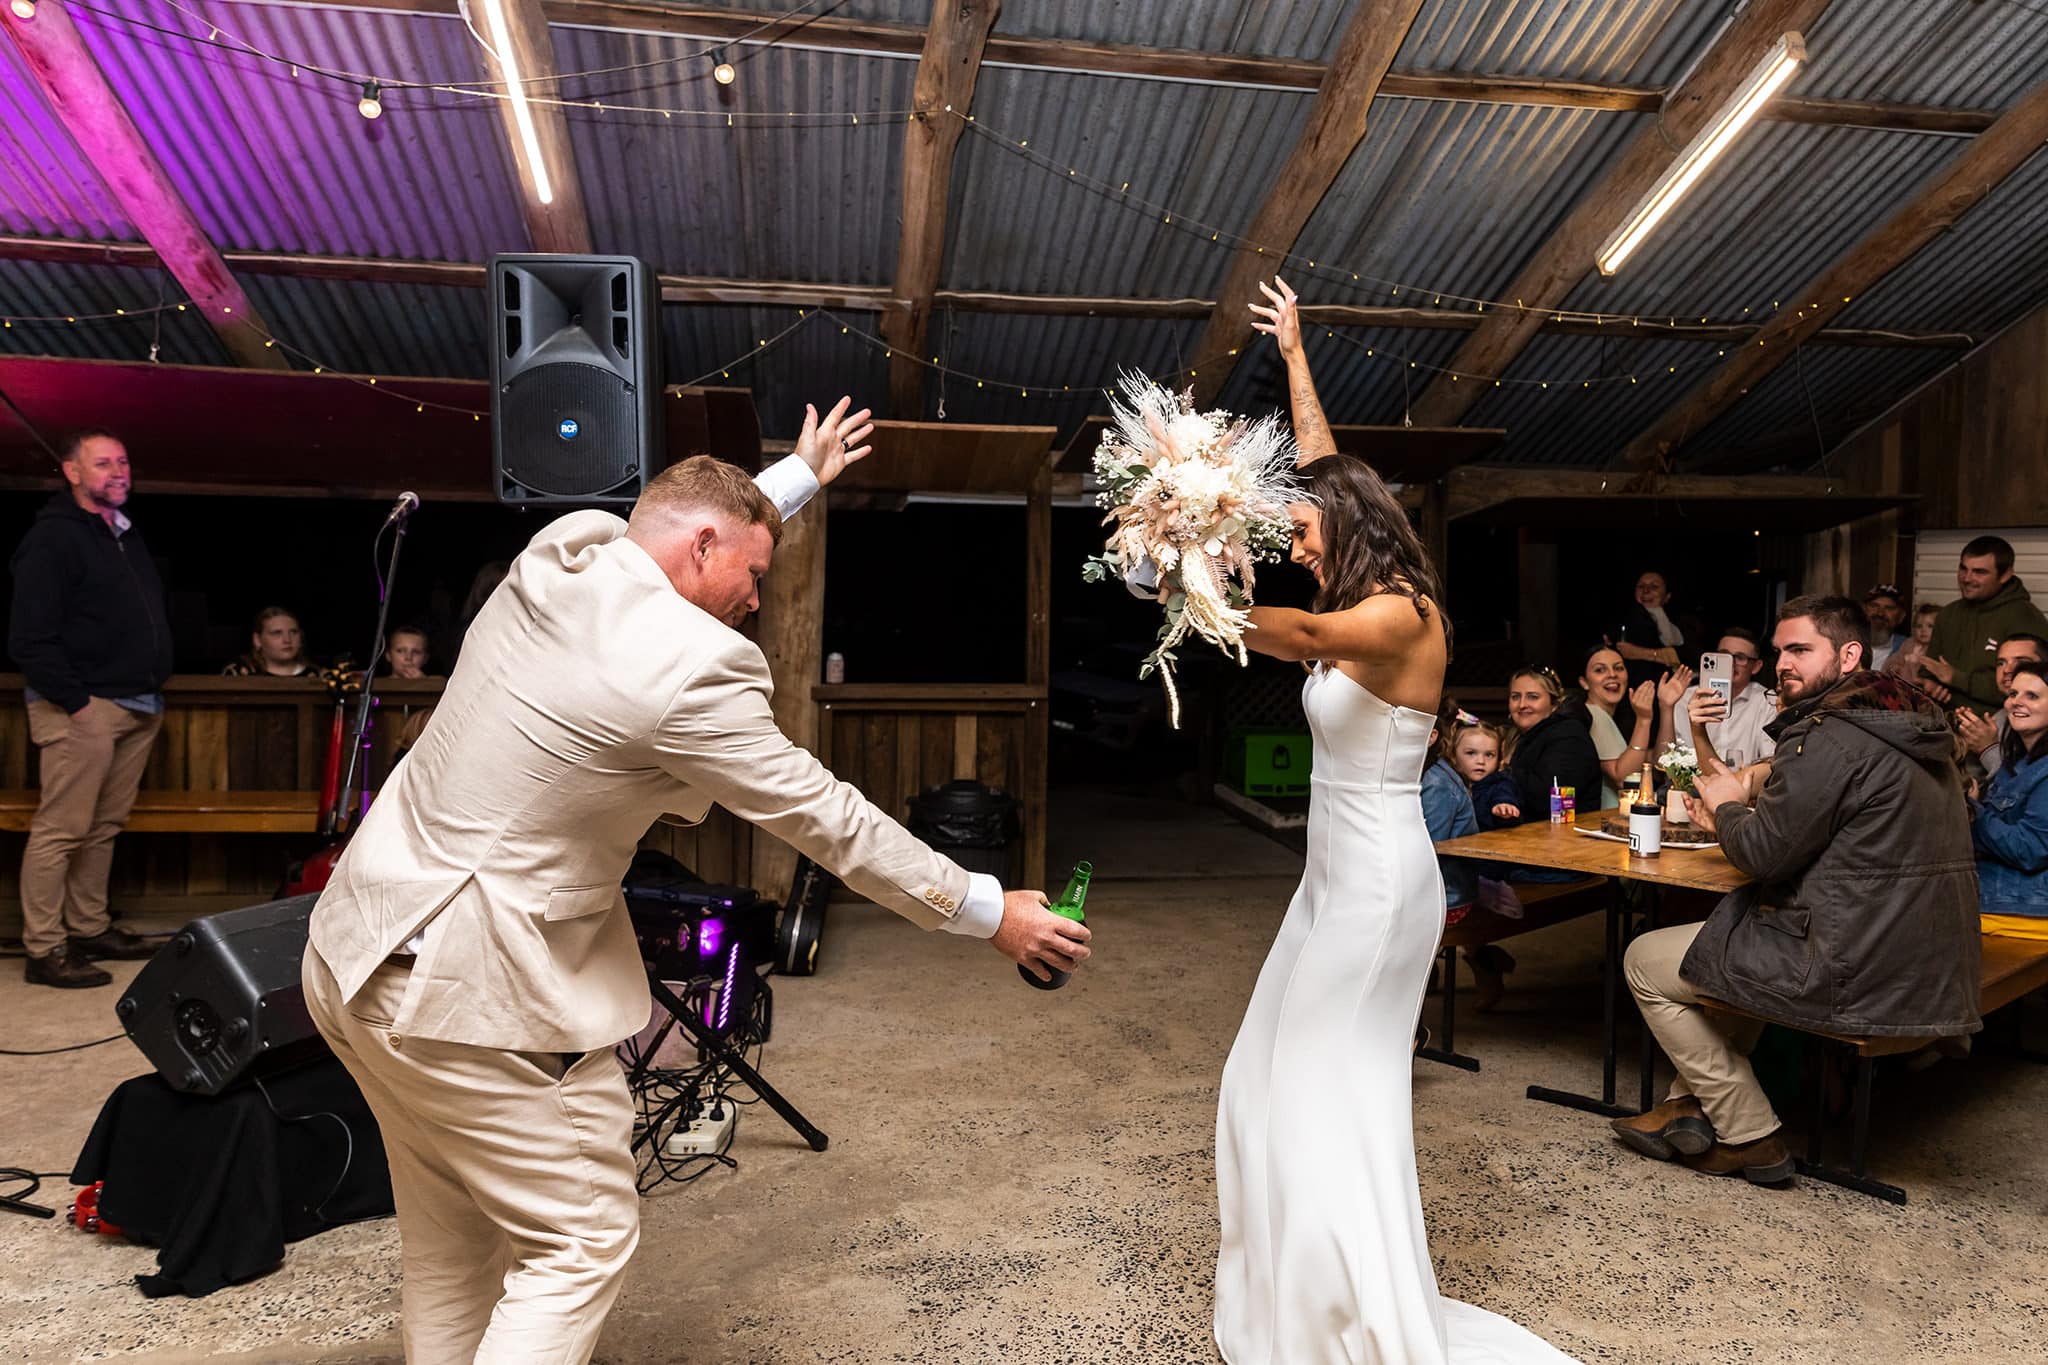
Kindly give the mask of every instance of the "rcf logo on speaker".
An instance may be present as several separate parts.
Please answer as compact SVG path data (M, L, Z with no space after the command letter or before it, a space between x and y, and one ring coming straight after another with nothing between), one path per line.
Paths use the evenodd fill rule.
M562 418L558 424L558 435L565 440L575 439L580 434L580 424L575 418Z

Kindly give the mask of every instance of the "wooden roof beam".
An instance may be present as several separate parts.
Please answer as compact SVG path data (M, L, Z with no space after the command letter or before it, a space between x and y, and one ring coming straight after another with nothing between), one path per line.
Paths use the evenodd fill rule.
M1847 252L1744 345L1624 448L1620 463L1638 467L1668 466L1675 451L1792 355L1846 307L1957 222L2048 141L2048 81L2042 81L1946 167L1926 181L1911 201Z
M1825 11L1829 0L1754 0L1729 25L1666 102L1662 118L1640 129L1604 176L1584 194L1500 296L1524 302L1524 308L1497 308L1446 364L1446 371L1489 379L1503 375L1541 328L1543 317L1559 306L1594 265L1596 251L1742 84L1762 56L1785 31L1803 28ZM1447 373L1438 375L1412 406L1412 419L1419 425L1457 425L1490 385L1455 381Z
M533 249L538 252L588 254L593 251L591 231L565 112L559 103L495 99L521 185L521 208ZM520 86L530 94L552 99L557 95L557 69L542 0L483 0L475 9L479 30L487 45L482 61L492 80L511 82L515 72ZM502 17L509 54L494 50L501 37L492 18Z
M884 315L881 332L891 349L889 376L890 414L899 419L923 419L925 369L919 360L928 346L929 318L943 266L952 165L990 33L1001 9L1001 0L935 0L921 53L913 95L914 115L906 125L895 297L905 305Z
M236 364L251 368L290 369L286 355L266 344L268 329L111 87L61 2L44 0L26 20L9 8L0 9L0 18L49 104L161 263L198 308Z
M890 286L662 275L660 285L664 303L807 308L885 314L901 308ZM223 261L237 273L358 282L476 288L485 284L486 266L474 263L239 251L220 252ZM1025 294L938 289L931 295L934 307L974 313L1196 320L1213 314L1215 300L1196 297L1133 298ZM0 259L155 269L161 260L148 244L0 236ZM1756 325L1617 319L1602 324L1574 317L1543 319L1543 333L1722 343L1749 341L1758 334ZM1485 320L1480 314L1440 309L1320 304L1301 307L1304 324L1327 326L1368 326L1423 330L1476 330ZM1823 345L1968 351L1979 339L1963 332L1911 332L1883 329L1827 328L1813 338Z
M1274 180L1245 237L1258 246L1241 246L1234 251L1208 325L1192 351L1191 378L1197 402L1206 406L1221 390L1253 336L1248 306L1259 299L1258 285L1292 249L1300 233L1365 135L1371 105L1421 6L1421 0L1361 0L1353 12L1309 113L1302 133Z

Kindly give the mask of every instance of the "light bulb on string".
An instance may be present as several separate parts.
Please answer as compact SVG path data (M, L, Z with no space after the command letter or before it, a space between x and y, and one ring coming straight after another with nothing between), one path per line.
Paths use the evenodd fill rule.
M722 86L731 86L735 82L737 73L725 50L721 49L714 52L713 79Z
M11 0L10 8L15 17L23 21L32 20L35 16L37 7L36 0Z
M383 109L380 96L380 85L375 81L367 81L362 87L362 94L357 106L359 114L366 120L375 120L381 117Z

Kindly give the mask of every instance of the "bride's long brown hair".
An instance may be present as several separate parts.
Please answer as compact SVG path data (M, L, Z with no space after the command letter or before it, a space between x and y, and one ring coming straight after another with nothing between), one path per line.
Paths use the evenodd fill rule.
M1311 609L1319 613L1345 610L1372 595L1388 593L1410 597L1421 620L1430 620L1432 603L1440 618L1448 657L1453 627L1444 606L1441 581L1403 507L1368 463L1354 456L1332 453L1309 464L1302 479L1304 499L1316 503L1321 510L1325 576Z

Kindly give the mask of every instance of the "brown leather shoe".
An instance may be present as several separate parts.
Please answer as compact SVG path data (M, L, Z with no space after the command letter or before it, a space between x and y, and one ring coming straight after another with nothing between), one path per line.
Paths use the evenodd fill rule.
M73 937L68 940L71 954L84 959L146 960L154 957L162 946L161 942L148 940L116 927L112 927L100 934L89 938Z
M1714 1129L1695 1097L1687 1095L1670 1099L1643 1114L1611 1120L1612 1131L1627 1145L1643 1154L1659 1160L1670 1160L1679 1155L1690 1156L1707 1152L1716 1146Z
M29 983L61 988L88 988L109 985L112 980L111 975L73 952L66 946L61 946L42 956L31 955L26 958L24 978Z
M1739 1174L1754 1184L1778 1184L1789 1181L1796 1172L1796 1162L1777 1131L1750 1142L1731 1145L1717 1142L1702 1155L1683 1157L1683 1164L1704 1174L1728 1176Z

